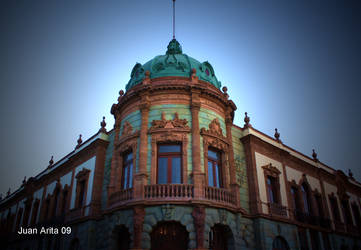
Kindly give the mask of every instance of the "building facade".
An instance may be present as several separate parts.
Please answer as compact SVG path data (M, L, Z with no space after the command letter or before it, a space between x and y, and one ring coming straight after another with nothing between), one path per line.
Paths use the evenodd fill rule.
M125 92L120 90L118 101L110 108L115 120L114 128L107 132L104 117L100 129L94 136L83 142L80 136L74 150L56 163L51 159L47 168L36 176L23 181L23 186L0 200L1 245L8 249L158 249L335 249L360 249L361 245L361 184L341 171L332 169L319 161L315 152L310 158L283 144L277 131L274 138L268 136L252 127L246 112L243 128L233 123L236 106L229 98L226 87L222 88L209 61L202 63L183 53L180 45L174 38L169 44L166 54L158 56L143 65L138 63L134 66Z

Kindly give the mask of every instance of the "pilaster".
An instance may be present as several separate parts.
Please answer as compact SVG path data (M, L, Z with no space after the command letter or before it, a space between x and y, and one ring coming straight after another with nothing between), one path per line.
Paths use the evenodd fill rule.
M200 146L200 137L199 120L200 100L200 96L199 98L200 92L192 90L191 98L191 103L192 125L192 155L193 173L194 195L195 199L199 199L203 197L204 181L204 172L201 168L201 162L200 155L201 157Z

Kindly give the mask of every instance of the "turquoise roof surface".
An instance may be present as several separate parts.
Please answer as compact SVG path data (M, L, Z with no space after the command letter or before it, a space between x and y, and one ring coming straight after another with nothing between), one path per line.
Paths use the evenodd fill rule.
M173 38L168 45L166 54L157 56L143 65L137 62L133 68L131 74L130 79L126 86L126 91L127 91L134 86L142 82L145 76L145 72L148 71L150 72L150 78L152 79L160 77L171 76L190 77L192 69L195 68L196 70L196 74L200 80L208 82L216 87L220 90L221 82L217 80L213 68L209 62L205 62L201 63L197 60L183 53L181 46L177 40Z

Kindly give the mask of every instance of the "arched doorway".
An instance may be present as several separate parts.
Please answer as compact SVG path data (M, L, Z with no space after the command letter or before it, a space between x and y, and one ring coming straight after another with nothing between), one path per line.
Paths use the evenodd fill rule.
M234 249L233 247L234 243L233 239L233 235L229 227L224 225L219 224L215 224L211 229L210 233L209 234L209 249L216 250L229 250Z
M188 233L185 227L178 222L161 222L154 228L151 234L151 250L188 250Z
M279 236L277 236L274 240L272 246L272 250L288 250L290 249L287 242L283 237Z
M130 249L130 245L131 241L130 234L127 228L123 225L118 225L120 226L116 226L113 231L113 240L114 238L113 244L111 248L113 250L126 250Z

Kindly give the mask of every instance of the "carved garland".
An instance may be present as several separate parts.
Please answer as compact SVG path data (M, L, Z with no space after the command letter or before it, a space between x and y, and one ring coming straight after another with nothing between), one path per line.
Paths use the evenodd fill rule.
M209 147L217 149L221 152L221 159L222 161L221 172L223 187L228 189L230 180L230 174L228 161L229 151L229 145L227 139L223 134L220 124L216 117L209 125L209 129L202 128L200 132L203 138L203 143L204 165L204 169L206 176L205 176L208 181L208 151Z
M188 138L187 134L190 133L190 129L187 123L189 122L185 119L179 119L178 113L174 114L174 120L166 120L164 111L162 113L161 120L153 120L151 128L149 128L148 133L152 135L151 146L151 184L156 184L157 180L157 153L158 147L156 146L160 143L182 143L182 183L188 183L187 166L188 159L187 156L187 152Z

